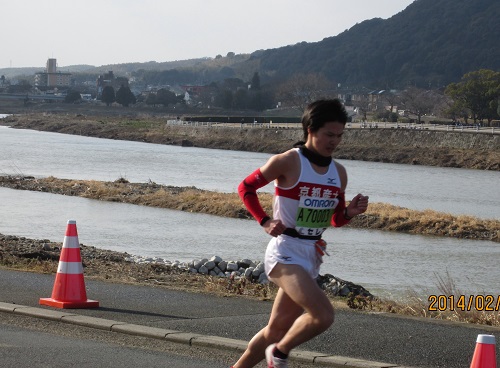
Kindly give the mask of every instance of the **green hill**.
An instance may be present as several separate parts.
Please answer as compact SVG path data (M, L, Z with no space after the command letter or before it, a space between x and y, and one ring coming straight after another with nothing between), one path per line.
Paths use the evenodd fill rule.
M369 89L400 88L410 85L426 88L442 87L457 81L468 72L483 69L500 70L500 28L497 23L500 18L500 0L416 0L405 9L387 20L376 18L362 22L336 36L326 38L319 42L298 44L274 49L256 51L250 55L238 55L215 60L206 60L195 65L157 73L158 78L164 83L208 83L226 78L240 78L246 81L255 71L259 72L262 83L269 83L286 79L295 74L321 73L334 83L353 88L364 87Z
M498 24L500 17L500 0L417 0L403 11L386 20L378 19L367 20L336 36L328 38L316 43L302 43L297 45L265 51L256 56L260 61L260 76L287 77L296 73L320 72L334 82L350 86L365 86L369 88L400 88L410 84L422 87L439 87L459 80L465 73L483 68L495 70L500 70L500 28Z
M376 18L364 21L336 36L326 38L319 42L299 44L272 49L256 51L247 55L229 55L215 59L205 58L167 62L129 63L93 67L88 65L64 67L60 68L75 73L99 74L111 70L118 74L132 75L138 80L147 80L148 84L208 84L230 78L249 79L255 72L259 73L262 83L272 83L286 79L295 74L320 73L330 81L349 88L382 89L394 88L399 89L409 85L425 88L441 87L457 81L466 73L481 69L500 70L500 28L498 24L500 17L500 0L416 0L405 9L387 20ZM0 74L12 75L12 70L0 69ZM31 69L22 73L28 75L32 73ZM333 14L331 22L336 22Z

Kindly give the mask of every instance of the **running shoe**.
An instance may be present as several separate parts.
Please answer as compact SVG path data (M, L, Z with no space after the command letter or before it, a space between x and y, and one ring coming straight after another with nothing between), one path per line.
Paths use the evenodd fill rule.
M273 353L276 346L276 344L272 344L266 348L265 352L266 360L268 368L288 368L287 359L281 359L274 356Z

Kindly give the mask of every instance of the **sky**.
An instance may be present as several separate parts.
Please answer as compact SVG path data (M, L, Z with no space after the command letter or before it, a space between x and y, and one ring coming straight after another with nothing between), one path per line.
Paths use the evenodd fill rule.
M415 0L254 0L250 1L232 0L79 0L2 0L0 11L0 68L19 67L45 67L48 58L55 58L59 67L84 64L98 66L123 63L156 61L161 62L207 57L226 56L229 51L238 54L291 45L301 42L316 42L336 35L367 19L378 18L387 19L403 10Z

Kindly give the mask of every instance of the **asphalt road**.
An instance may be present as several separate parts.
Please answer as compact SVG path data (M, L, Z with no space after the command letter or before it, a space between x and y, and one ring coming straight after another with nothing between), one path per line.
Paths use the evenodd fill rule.
M219 350L200 348L193 348L183 344L166 344L161 341L105 331L98 329L72 325L24 316L2 313L0 320L0 367L28 368L37 367L64 368L79 368L83 367L104 368L168 367L183 368L227 368L235 358Z
M96 309L62 310L38 305L39 298L50 297L55 276L23 272L0 270L0 302L32 307L43 314L55 311L155 328L187 332L191 334L224 338L244 344L261 328L265 325L271 309L271 302L234 297L226 297L169 290L164 288L128 285L86 280L88 298L98 300L101 306ZM470 366L478 334L492 334L500 337L500 328L479 326L417 318L399 317L383 313L370 313L338 310L334 325L322 335L301 346L300 351L320 353L324 356L334 356L360 359L358 366L370 362L382 362L376 367L436 367L465 368ZM6 312L0 312L0 318L4 318ZM500 356L497 343L497 356ZM356 361L351 361L354 367Z

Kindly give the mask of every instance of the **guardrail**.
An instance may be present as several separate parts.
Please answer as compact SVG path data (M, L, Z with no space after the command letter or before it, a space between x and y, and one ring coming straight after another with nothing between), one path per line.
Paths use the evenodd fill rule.
M476 133L491 134L500 134L500 127L461 126L433 124L407 124L380 122L349 123L345 124L347 129L392 129L419 130L447 131L452 132ZM210 122L202 121L167 120L167 125L174 126L205 127L210 128L225 127L246 128L275 129L302 129L301 123L281 123L277 122L255 123Z
M384 122L363 122L359 123L347 123L346 128L361 128L376 129L380 128L385 129L397 129L420 130L452 131L479 133L483 133L500 134L500 127L483 127L478 125L474 126L455 125L439 124L413 124L390 123Z
M206 127L224 127L247 128L277 129L302 129L301 123L275 123L271 122L259 123L244 123L222 122L214 122L194 121L172 120L167 120L167 125L174 126Z
M39 94L0 94L0 99L4 99L31 100L46 100L63 101L66 97L61 95Z

